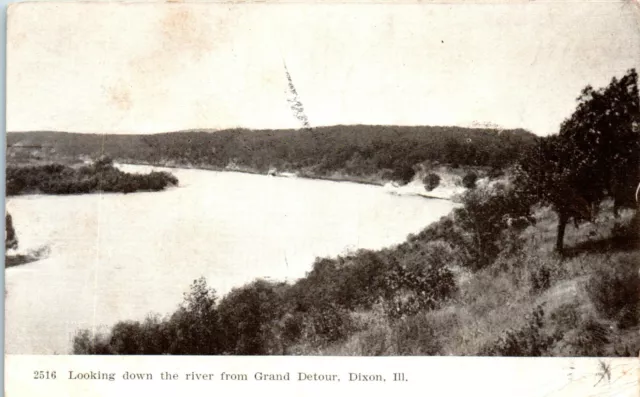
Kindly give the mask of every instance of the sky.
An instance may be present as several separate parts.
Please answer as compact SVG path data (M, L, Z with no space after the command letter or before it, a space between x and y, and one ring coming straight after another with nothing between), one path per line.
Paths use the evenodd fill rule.
M604 1L531 2L512 4L387 4L373 3L327 4L127 3L24 3L12 6L8 12L7 71L7 131L54 130L99 133L153 133L188 129L259 128L301 128L290 106L285 63L311 126L359 124L491 126L527 129L541 136L556 132L562 120L573 112L580 90L588 84L599 87L633 67L640 69L640 7L630 1Z

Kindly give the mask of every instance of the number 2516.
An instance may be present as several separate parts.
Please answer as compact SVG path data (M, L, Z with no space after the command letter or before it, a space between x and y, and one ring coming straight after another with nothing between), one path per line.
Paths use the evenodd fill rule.
M39 380L56 379L56 371L34 371L34 379Z

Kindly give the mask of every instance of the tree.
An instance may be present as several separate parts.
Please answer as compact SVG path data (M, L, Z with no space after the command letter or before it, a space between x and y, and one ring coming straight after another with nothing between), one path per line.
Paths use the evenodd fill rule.
M414 164L406 160L398 160L394 165L391 177L392 180L402 185L406 185L412 180L415 175L415 170L412 164Z
M439 184L441 179L440 176L434 173L429 173L423 180L423 182L427 191L431 191L436 188Z
M636 71L632 69L620 80L614 78L607 87L596 90L589 86L582 90L577 107L573 114L562 123L559 134L540 139L537 146L520 162L521 180L530 188L530 193L538 196L538 200L552 205L559 217L556 244L556 250L562 253L564 234L567 223L572 219L577 223L582 220L592 220L600 203L607 195L613 197L615 215L620 206L633 202L633 192L640 177L640 133L638 126L640 111Z
M223 334L220 324L219 316L216 304L217 299L215 290L208 288L205 278L201 277L192 283L189 293L184 295L184 301L180 308L170 317L169 326L173 332L173 341L169 352L173 354L184 354L213 355L222 353Z
M463 176L462 183L465 188L471 189L475 188L478 177L477 174L472 171Z
M221 323L225 336L225 353L240 355L261 355L281 352L284 347L276 345L277 339L276 335L277 323L281 319L283 308L278 285L265 280L256 280L250 284L234 289L222 299L218 308Z
M457 242L466 252L465 266L473 270L479 270L489 265L498 255L503 247L502 234L514 220L522 219L524 225L534 223L530 213L531 199L517 186L507 186L499 184L491 188L472 189L466 192L462 198L463 206L454 210L455 223L461 229L463 238Z
M562 124L560 134L576 148L582 161L576 165L589 169L588 176L592 186L606 190L608 194L614 198L616 215L619 206L630 202L640 171L640 132L637 127L640 108L637 83L637 73L633 68L619 80L614 77L607 87L595 91L590 85L584 88L578 100L578 106L573 115Z
M5 219L6 228L5 231L6 235L5 236L5 250L14 249L18 248L18 241L16 233L13 224L11 215L7 212Z

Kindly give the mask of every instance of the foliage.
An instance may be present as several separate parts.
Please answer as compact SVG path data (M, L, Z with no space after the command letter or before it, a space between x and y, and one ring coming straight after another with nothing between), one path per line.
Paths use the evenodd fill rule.
M16 233L13 225L12 216L8 213L6 213L5 220L5 250L14 249L18 248L18 241Z
M596 208L607 195L614 197L614 214L619 206L633 202L632 192L640 179L640 129L638 125L640 113L636 71L632 69L619 80L614 77L607 87L596 90L588 86L581 92L575 112L562 123L559 134L540 139L519 164L519 182L538 201L552 205L559 216L556 250L562 251L566 224L570 220L593 220Z
M462 184L465 188L470 189L471 189L475 188L477 179L478 179L478 175L474 172L469 172L464 176L462 180Z
M473 270L477 270L486 267L497 257L504 245L504 231L513 226L513 220L523 220L523 225L533 222L530 212L530 201L517 189L503 185L497 185L490 189L475 189L467 191L462 199L463 207L454 210L455 227L459 228L461 237L454 240L467 254L466 266Z
M513 163L524 150L534 142L534 135L524 130L508 130L500 132L490 129L470 129L458 127L416 127L355 125L323 127L300 130L253 130L239 129L216 131L188 131L149 135L114 135L74 134L55 132L36 132L8 134L7 140L12 152L18 156L22 142L31 142L54 149L56 157L75 158L82 156L98 156L103 153L120 160L156 164L176 164L217 168L224 168L231 163L244 168L266 173L269 169L301 171L314 176L326 176L336 173L352 175L373 175L386 171L393 174L392 180L409 182L413 176L413 167L426 160L440 163L501 168Z
M529 274L529 279L531 285L531 289L533 293L538 293L545 290L549 288L551 284L551 270L546 266L544 265L539 267L534 268Z
M547 355L554 342L554 337L546 334L543 330L544 322L544 312L541 306L538 306L531 314L527 316L525 325L518 329L511 329L504 331L500 337L495 341L485 346L480 350L479 355L490 356L542 356Z
M93 335L87 330L80 331L73 339L73 354L148 354L152 355L165 354L187 355L198 354L220 354L223 350L222 332L217 312L215 291L208 288L203 278L194 281L189 293L185 295L184 302L175 313L165 319L161 319L156 316L149 316L144 322L130 321L118 322L107 335L99 334Z
M57 194L81 194L99 191L104 192L118 192L129 193L137 191L157 191L162 190L171 185L178 185L178 179L166 172L152 172L146 175L130 174L122 172L113 166L111 158L102 157L91 165L81 167L77 169L59 164L53 164L40 166L12 167L7 167L6 190L8 196L34 193Z
M440 176L434 173L429 173L423 180L423 182L427 191L431 191L436 188L439 184L441 179Z
M578 302L570 302L562 305L550 314L550 321L559 340L554 348L554 354L565 356L602 356L606 355L605 347L609 340L609 330L607 326L590 315L586 314L580 312Z
M280 294L278 290L278 285L264 280L257 280L248 285L233 290L222 299L218 308L221 323L224 330L224 343L225 351L230 354L247 355L273 354L281 352L282 346L271 342L277 341L277 335L273 333L277 328L277 320L281 317L283 306Z
M599 265L589 279L586 288L588 294L596 309L607 318L616 321L621 328L637 325L640 318L640 276L638 263L631 260L621 260L616 263L606 262Z
M440 354L442 347L434 329L423 314L417 314L397 321L393 326L393 341L395 345L395 355L416 355L427 356Z
M320 345L341 340L353 332L354 325L349 315L348 310L336 304L325 304L312 307L307 311L301 314L303 319L302 326L302 335L306 341L310 341L313 345Z
M395 266L387 276L387 288L390 292L385 302L385 310L388 317L395 319L413 315L422 311L434 309L443 301L451 297L456 290L456 286L454 276L450 269L440 263L428 262L417 266L411 266L411 263Z

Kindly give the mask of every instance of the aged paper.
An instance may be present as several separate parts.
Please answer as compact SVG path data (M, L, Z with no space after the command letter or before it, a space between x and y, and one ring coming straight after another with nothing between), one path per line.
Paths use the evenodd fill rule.
M640 231L637 212L640 177L640 103L637 72L640 68L640 5L630 1L476 2L28 2L11 4L7 13L5 299L6 393L69 395L137 393L242 392L315 395L330 393L410 393L520 395L638 395L640 345Z

